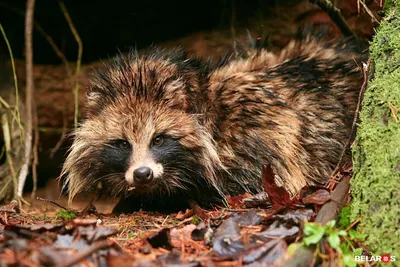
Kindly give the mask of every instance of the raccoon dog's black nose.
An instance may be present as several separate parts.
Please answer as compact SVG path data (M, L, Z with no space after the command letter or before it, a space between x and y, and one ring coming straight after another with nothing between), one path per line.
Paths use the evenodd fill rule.
M134 170L134 181L138 184L146 184L153 180L153 172L150 168L146 167L141 167Z

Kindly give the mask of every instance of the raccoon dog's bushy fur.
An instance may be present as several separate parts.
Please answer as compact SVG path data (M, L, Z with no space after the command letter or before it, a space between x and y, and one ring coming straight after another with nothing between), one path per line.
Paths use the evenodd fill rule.
M203 205L221 202L226 194L235 195L245 192L255 193L263 190L261 178L261 168L263 164L271 164L276 175L275 180L294 196L303 186L326 183L332 172L349 137L359 90L362 82L362 73L356 63L360 58L354 46L346 41L327 42L309 37L299 41L293 41L278 55L262 50L249 56L227 60L220 64L214 64L198 59L188 57L179 50L166 51L155 47L142 56L133 51L127 56L119 56L110 64L93 75L88 93L85 118L75 134L75 139L63 168L63 173L71 200L79 193L91 191L100 181L104 192L114 196L130 197L145 208L147 203L155 203L156 208L162 208L161 203L180 204L191 199ZM149 179L144 182L138 178L144 171Z

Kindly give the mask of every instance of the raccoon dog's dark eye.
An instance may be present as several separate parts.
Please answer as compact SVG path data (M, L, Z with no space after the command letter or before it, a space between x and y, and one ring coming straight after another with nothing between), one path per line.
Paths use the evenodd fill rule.
M117 140L116 143L119 148L125 150L130 149L130 147L131 147L129 142L125 140Z
M154 137L151 144L153 146L160 146L163 142L164 140L162 135L158 135Z

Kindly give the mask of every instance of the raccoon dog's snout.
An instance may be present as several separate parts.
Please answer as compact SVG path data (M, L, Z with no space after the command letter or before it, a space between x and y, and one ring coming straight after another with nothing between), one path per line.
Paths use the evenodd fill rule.
M135 170L134 171L134 180L136 184L141 185L145 185L149 183L153 180L153 172L151 168L147 167L140 167Z

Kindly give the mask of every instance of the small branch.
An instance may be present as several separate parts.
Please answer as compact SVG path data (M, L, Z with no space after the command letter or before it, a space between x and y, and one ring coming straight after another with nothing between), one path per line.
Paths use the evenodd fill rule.
M391 112L392 115L395 121L398 122L399 120L397 114L400 110L399 108L398 108L389 101L387 101L387 103Z
M33 99L33 120L34 134L33 155L32 171L33 183L33 188L31 194L32 199L34 197L37 190L37 184L38 180L37 173L37 167L39 163L38 147L39 143L39 136L38 123L38 119L36 101L37 100Z
M29 168L31 158L32 148L32 128L33 122L32 115L33 109L32 109L34 93L33 72L33 59L32 38L33 18L34 12L35 0L27 0L26 10L25 31L25 44L26 66L26 114L27 118L26 122L25 141L25 156L24 163L19 174L18 183L18 189L17 193L18 197L22 198L22 194Z
M334 190L331 195L331 200L322 206L315 219L315 223L325 224L330 221L335 219L341 209L345 203L349 192L350 186L350 177L348 176L343 178L343 180L338 184Z
M355 131L357 122L359 117L359 112L361 105L364 93L365 90L368 83L368 76L370 64L370 60L368 60L366 64L364 62L362 67L363 77L364 80L359 93L358 100L355 112L354 113L354 117L353 121L349 138L345 146L344 146L338 162L334 170L331 175L332 178L338 172L340 168L347 148L351 145Z
M340 10L333 5L329 0L309 0L311 3L316 4L324 11L325 11L340 30L344 36L349 37L354 37L356 40L357 38L355 34L350 27L341 14Z
M351 229L357 224L361 222L362 217L358 217L355 221L350 224L345 230L345 231L349 231Z
M363 0L359 0L357 1L359 6L360 2L361 4L370 17L371 17L372 21L379 24L378 18L377 20L376 18L372 12L364 2Z
M79 95L79 91L78 74L80 73L80 69L83 50L83 45L79 35L65 6L63 1L59 1L59 4L62 11L66 19L71 31L74 36L75 39L78 44L78 55L76 67L75 78L75 85L73 90L74 100L74 128L76 129L78 125L79 104L78 99Z
M38 200L52 204L62 209L69 211L69 209L64 207L61 205L52 200L44 199L39 197L35 198Z

